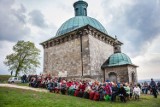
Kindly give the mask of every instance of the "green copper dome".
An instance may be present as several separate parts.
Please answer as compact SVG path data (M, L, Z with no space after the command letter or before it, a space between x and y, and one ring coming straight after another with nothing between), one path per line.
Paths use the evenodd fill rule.
M111 55L108 60L108 66L117 66L121 65L132 64L131 60L130 59L126 54L122 53L115 53Z
M58 30L56 34L56 36L59 36L72 31L81 27L86 26L84 25L89 25L97 29L106 34L107 34L107 32L100 22L93 18L86 16L76 16L72 18L63 23L59 29Z
M107 34L107 32L100 22L93 18L87 16L87 9L88 5L87 2L83 1L84 0L80 0L76 2L73 5L75 13L75 17L71 18L62 24L60 28L58 30L56 34L56 38L57 37L70 32L76 29L80 28L84 26L89 25L106 34Z

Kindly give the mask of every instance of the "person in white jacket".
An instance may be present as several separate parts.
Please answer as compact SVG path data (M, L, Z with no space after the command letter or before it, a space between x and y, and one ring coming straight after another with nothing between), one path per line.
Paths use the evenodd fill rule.
M133 94L135 99L139 99L141 90L140 89L136 84L133 90Z

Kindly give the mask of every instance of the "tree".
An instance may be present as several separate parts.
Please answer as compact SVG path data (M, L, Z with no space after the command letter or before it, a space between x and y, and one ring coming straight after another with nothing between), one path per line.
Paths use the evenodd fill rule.
M40 52L40 50L35 47L34 43L33 43L29 41L25 42L26 41L18 41L16 45L12 47L14 48L13 49L14 53L11 54L6 56L4 63L5 65L9 67L9 71L11 71L15 72L15 76L17 76L20 72L25 73L27 73L35 71L38 66L39 68L40 62L39 63L40 56L39 58Z

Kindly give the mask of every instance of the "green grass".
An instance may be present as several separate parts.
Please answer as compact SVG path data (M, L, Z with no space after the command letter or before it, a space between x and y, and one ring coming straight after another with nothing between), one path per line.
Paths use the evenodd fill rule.
M0 83L7 83L8 79L12 76L8 75L0 75Z
M0 87L0 106L3 107L145 107L160 107L160 99L159 95L157 99L153 98L153 96L149 95L142 95L138 102L133 100L126 103L122 103L119 101L113 102L104 102L106 101L101 102L93 101L86 99L70 96L58 94L50 93L38 92L26 90L19 89L13 88L8 88Z

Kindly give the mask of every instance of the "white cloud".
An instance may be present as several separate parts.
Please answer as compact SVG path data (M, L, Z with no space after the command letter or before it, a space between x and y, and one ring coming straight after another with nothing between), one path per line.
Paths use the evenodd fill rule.
M26 11L23 5L19 5L19 7L15 8L17 6L12 7L15 3L14 4L14 0L13 1L7 0L1 0L0 3L0 15L1 13L0 18L0 40L4 40L15 41L18 39L23 39L23 37L30 33L30 29L27 27L26 26L26 14L25 16Z
M12 49L12 48L15 43L14 42L4 41L0 41L1 46L0 47L0 66L1 66L0 70L0 74L9 74L8 68L4 65L3 61L5 60L6 55L11 54L13 52Z
M152 44L148 45L145 47L147 51L146 50L145 54L141 55L136 56L138 57L133 58L133 62L139 66L138 71L138 78L140 79L144 79L155 78L159 79L160 71L159 72L160 68L160 47L159 49L160 45L159 43L160 39L160 33L158 37L153 40Z

